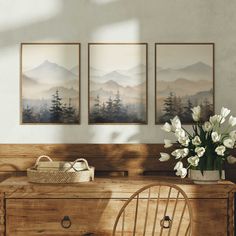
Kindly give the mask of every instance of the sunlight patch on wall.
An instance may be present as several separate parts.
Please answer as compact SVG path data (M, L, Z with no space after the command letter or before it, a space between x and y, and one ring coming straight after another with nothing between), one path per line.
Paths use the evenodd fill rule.
M140 32L139 28L139 24L138 20L134 19L132 19L128 21L123 21L105 25L98 28L91 33L91 41L97 42L101 41L108 42L110 41L115 42L129 42L129 41L133 42L139 41Z
M34 1L28 0L23 1L13 0L4 1L6 0L0 0L0 31L6 31L24 26L31 25L38 22L46 21L51 18L55 17L57 14L61 12L62 8L62 1L58 0L38 0Z

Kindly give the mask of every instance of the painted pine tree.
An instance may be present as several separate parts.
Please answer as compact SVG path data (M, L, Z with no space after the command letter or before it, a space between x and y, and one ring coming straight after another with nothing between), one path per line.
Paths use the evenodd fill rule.
M68 105L65 110L62 111L64 112L66 116L66 120L65 118L64 122L69 123L75 123L76 121L76 111L74 107L73 107L71 103L72 99L70 97L69 100Z
M52 103L50 110L50 118L51 122L62 122L63 117L63 113L62 102L61 103L62 98L59 96L59 92L60 91L56 90L55 94L52 95L51 105Z
M29 123L34 122L33 112L31 108L30 108L28 104L23 110L23 123Z
M113 108L114 116L118 116L121 115L122 106L122 102L120 97L119 90L118 90L114 100L113 103Z
M106 113L108 116L112 116L113 110L113 101L111 97L110 96L107 102L106 100Z
M183 121L187 123L191 123L192 121L192 117L191 113L192 115L192 110L191 110L193 107L193 105L190 99L189 100L188 98L187 103L184 107L183 116Z
M94 101L95 101L95 103L93 109L93 115L95 116L99 116L100 112L100 98L98 94L97 96Z
M174 102L175 104L174 99L175 101L175 96L173 92L170 92L169 96L164 100L164 106L163 110L164 114L160 117L160 121L163 122L169 121L169 120L175 116L176 112L176 108Z

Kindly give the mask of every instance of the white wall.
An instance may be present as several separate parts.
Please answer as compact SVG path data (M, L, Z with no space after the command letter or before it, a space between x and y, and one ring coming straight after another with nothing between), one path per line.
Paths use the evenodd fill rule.
M19 0L0 0L0 143L123 143L127 142L134 143L156 143L163 142L164 135L159 126L154 124L154 42L215 42L216 59L215 64L215 92L216 112L223 105L231 109L236 116L236 109L235 93L236 85L236 1L224 0L177 0L173 1L161 0ZM81 106L81 125L77 126L41 125L19 125L19 47L21 42L75 42L76 40L82 43ZM87 42L138 42L149 42L149 76L148 125L88 125L87 72Z

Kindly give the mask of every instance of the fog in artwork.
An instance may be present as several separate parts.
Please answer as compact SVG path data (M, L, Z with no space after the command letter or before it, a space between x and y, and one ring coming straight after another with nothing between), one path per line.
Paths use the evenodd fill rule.
M68 124L79 123L79 73L78 46L65 45L24 45L22 57L22 123L63 123ZM70 62L69 58L71 54L75 54L71 58L75 57Z
M91 59L89 71L90 75L89 82L90 90L89 94L90 106L89 123L146 123L146 50L144 45L135 45L137 46L123 45L118 46L116 45L98 45L91 48L91 55L96 59ZM96 50L96 47L102 47L102 50Z
M192 123L191 109L197 105L201 106L202 114L202 121L207 120L213 113L213 50L212 45L157 45L156 59L157 63L156 72L156 123L163 123L168 121L176 115L180 118L183 123ZM162 57L166 59L161 60Z

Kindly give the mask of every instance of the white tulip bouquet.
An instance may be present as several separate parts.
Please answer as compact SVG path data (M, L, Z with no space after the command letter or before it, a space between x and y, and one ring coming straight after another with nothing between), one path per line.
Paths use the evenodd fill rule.
M215 115L210 117L209 121L201 122L201 110L200 106L192 108L192 117L194 121L193 128L193 133L191 133L182 127L180 119L176 116L168 122L163 125L162 129L169 133L173 132L177 139L176 149L170 154L161 152L159 161L168 161L171 157L171 156L175 158L177 162L174 168L177 176L184 178L187 174L187 169L192 169L201 170L202 174L204 170L219 170L221 175L224 161L226 160L230 163L236 163L236 158L230 155L230 151L235 147L236 137L236 130L232 130L236 123L236 117L230 116L227 125L225 121L231 110L222 107L220 115ZM164 139L165 148L169 148L174 144L168 139ZM184 163L188 164L184 167Z

